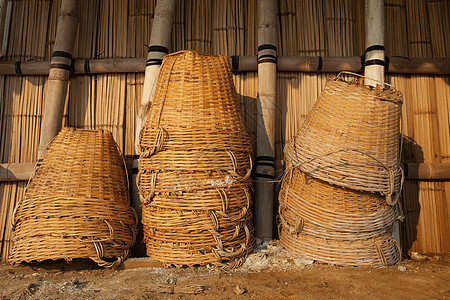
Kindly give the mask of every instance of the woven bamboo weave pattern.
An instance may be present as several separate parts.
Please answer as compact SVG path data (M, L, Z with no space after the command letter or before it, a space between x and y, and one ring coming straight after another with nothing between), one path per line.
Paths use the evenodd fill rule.
M145 154L156 152L161 149L168 150L199 150L224 151L228 150L249 152L250 144L238 105L237 95L234 85L227 57L220 55L206 55L197 53L193 51L181 51L165 57L158 79L145 127L141 132L140 141L141 155L149 156Z
M341 241L319 238L304 234L290 234L286 228L281 228L280 237L280 242L287 250L307 258L323 263L327 263L339 265L348 265L352 266L359 265L368 265L376 267L386 266L395 264L400 261L400 251L398 245L393 238L391 234L385 234L378 237L365 240L355 241Z
M366 88L363 83L357 80L346 81L340 77L328 80L324 90L308 116L298 134L285 148L285 156L288 166L295 166L314 177L333 184L357 190L382 193L390 203L394 203L401 188L402 178L402 171L399 160L400 142L400 126L402 94L394 89L384 89L379 86L374 89ZM390 200L394 193L395 199Z
M172 266L216 264L225 269L230 269L240 266L254 246L253 227L251 213L251 186L250 175L252 167L250 142L243 123L227 57L219 55L208 55L190 51L181 51L164 57L148 114L146 124L140 135L140 153L138 183L143 210L142 220L147 254L153 258Z
M13 263L59 259L90 258L105 267L111 267L119 264L128 253L130 248L134 243L136 232L136 221L134 212L129 204L128 193L128 184L124 162L110 132L102 130L91 130L68 128L62 129L48 148L42 161L37 167L36 171L27 188L24 199L18 204L14 217L15 226L12 252L8 260Z
M384 197L378 194L351 190L329 184L323 181L309 176L297 169L293 169L287 174L280 191L279 200L280 204L279 208L280 218L288 224L299 226L303 225L302 229L298 227L297 232L309 230L308 234L320 236L327 235L337 238L344 236L348 239L360 239L365 236L377 236L389 229L398 216L395 206L391 206L386 203Z

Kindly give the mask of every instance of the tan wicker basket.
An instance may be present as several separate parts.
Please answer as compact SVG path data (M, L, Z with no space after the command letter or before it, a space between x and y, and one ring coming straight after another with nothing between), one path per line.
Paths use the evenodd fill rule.
M311 235L333 239L345 239L349 240L364 239L376 236L389 230L399 215L395 206L387 205L382 195L352 190L332 185L319 179L315 179L294 168L287 173L283 181L279 196L279 217L281 222L293 232L298 233L302 232Z
M245 259L248 253L252 251L254 247L253 229L251 212L246 209L233 209L226 212L212 210L208 211L204 210L197 211L161 209L146 204L143 208L143 220L147 249L152 257L169 265L181 266L185 265L190 266L210 263L218 265L226 269L233 268L240 265Z
M164 57L155 91L147 118L146 125L140 133L140 144L141 156L147 157L161 150L177 150L220 151L227 158L226 150L249 153L251 148L239 108L237 94L235 89L227 56L201 54L194 51L180 51ZM171 157L166 155L166 164L170 161ZM174 156L174 163L180 163L178 158Z
M401 257L400 254L401 252L398 245L391 234L384 234L377 237L365 240L349 241L334 240L319 238L301 233L299 234L291 234L288 229L281 226L280 235L280 239L281 245L289 251L309 259L324 263L339 265L360 266L368 265L376 267L388 266L398 263Z
M13 263L61 259L71 260L75 258L90 258L102 266L109 267L118 265L128 253L130 248L134 243L136 232L136 220L134 212L129 204L127 175L123 160L111 134L107 131L63 128L46 151L45 157L37 168L27 187L24 198L17 206L14 217L15 226L12 252L8 260Z
M359 80L346 81L339 75L333 79L329 79L320 97L309 114L297 136L285 146L285 157L288 167L297 167L312 176L333 184L357 190L382 193L390 205L395 202L400 191L403 177L399 157L401 133L400 128L402 94L394 89L368 88Z
M241 265L254 246L253 227L251 217L251 186L250 175L252 167L250 155L250 142L243 123L227 58L223 56L202 54L192 51L181 51L165 57L163 62L145 126L140 135L140 153L138 183L143 210L143 226L148 255L168 265L202 265L210 263L217 264L228 270Z

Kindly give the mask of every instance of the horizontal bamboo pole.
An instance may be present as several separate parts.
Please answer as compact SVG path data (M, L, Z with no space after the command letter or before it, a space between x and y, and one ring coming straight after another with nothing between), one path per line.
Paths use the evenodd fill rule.
M406 179L415 180L450 180L450 163L406 163L404 164ZM36 163L5 163L0 165L0 182L9 181L27 181L31 177ZM132 161L127 161L127 168L132 169Z
M361 57L322 57L282 56L278 57L277 68L278 72L335 72L346 71L357 72L361 70ZM141 73L145 72L145 58L116 58L114 59L93 59L89 60L79 59L74 60L74 74L79 74L122 73ZM389 62L388 73L404 74L417 74L446 75L450 74L450 58L422 58L390 57ZM50 62L46 61L27 61L25 62L0 62L0 74L5 75L49 75ZM239 56L237 57L230 57L230 65L237 64L236 72L257 71L257 56ZM320 60L322 60L322 68L318 70ZM20 70L20 74L17 74L16 70ZM85 69L88 68L89 72Z
M413 180L450 180L450 163L404 163L406 179ZM31 177L36 163L5 163L0 165L0 182L9 181L27 181ZM127 168L132 169L132 160L126 160Z
M405 165L405 170L407 174L407 179L428 180L450 180L450 163L409 163Z
M61 130L64 110L65 101L67 93L69 80L69 71L75 39L78 28L79 9L77 0L62 0L58 17L58 21L49 74L47 82L47 89L41 127L40 139L38 149L38 156L42 153L48 144Z
M9 181L28 181L32 174L34 169L35 165L34 163L8 163L6 164L0 164L0 182Z

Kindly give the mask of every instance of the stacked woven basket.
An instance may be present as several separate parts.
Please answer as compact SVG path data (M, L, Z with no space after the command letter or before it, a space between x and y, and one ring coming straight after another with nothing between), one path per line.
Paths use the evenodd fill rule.
M12 250L9 261L13 263L61 259L90 258L101 266L108 267L117 266L127 255L134 242L136 234L136 221L135 214L129 204L128 191L128 184L125 166L116 144L110 132L102 130L89 130L69 128L63 128L46 151L45 157L37 168L27 187L24 198L17 206L14 216L14 236Z
M373 88L365 87L359 76L352 80L343 80L340 73L336 78L328 80L323 92L305 121L297 136L284 148L287 171L283 180L279 198L280 239L283 246L289 250L320 262L342 265L366 265L381 266L395 264L400 260L400 250L391 233L392 224L398 217L397 200L401 191L403 176L399 158L401 137L400 126L402 94L392 88L384 90L384 84Z
M140 152L138 185L143 209L142 221L148 255L169 265L202 265L210 263L218 264L225 268L232 268L240 265L254 246L253 229L251 211L251 187L250 174L251 170L250 145L238 106L237 98L227 58L223 56L199 54L193 51L181 51L165 57L162 65L145 126L140 135Z

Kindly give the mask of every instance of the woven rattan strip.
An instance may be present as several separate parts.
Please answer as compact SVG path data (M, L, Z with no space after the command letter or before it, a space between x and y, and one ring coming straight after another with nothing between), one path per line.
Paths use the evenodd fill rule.
M69 128L63 128L48 148L42 161L29 183L23 200L18 204L14 217L14 240L9 261L13 263L60 259L90 258L103 267L117 266L128 254L130 248L134 243L136 232L136 221L134 212L129 204L127 175L123 160L110 132L102 130L89 130Z
M351 241L341 241L319 238L304 234L290 234L288 229L282 227L280 233L280 241L283 247L292 252L309 259L324 263L339 265L361 266L366 265L377 267L392 265L400 262L400 250L398 245L391 234L384 234L377 237L365 240Z
M286 175L283 181L279 196L279 209L280 219L291 226L297 233L303 230L307 234L319 236L327 235L328 238L340 239L344 238L354 240L377 236L389 229L398 216L395 206L386 205L385 198L378 194L352 190L332 185L319 179L315 179L296 169L292 169Z
M140 135L140 152L138 183L143 210L142 220L148 255L168 265L181 266L216 264L225 269L230 269L240 266L248 254L255 246L251 213L251 185L250 176L252 167L250 155L251 149L239 109L236 93L227 59L225 56L200 54L193 51L181 51L165 57L162 65L145 126Z
M358 80L346 81L339 76L333 79L329 79L320 97L309 114L297 136L285 146L285 158L289 167L295 166L314 177L318 178L333 184L357 190L383 193L389 203L393 204L401 189L402 175L399 158L400 144L400 125L402 98L402 94L394 89L383 89L379 86L374 89L366 87ZM395 199L390 200L394 193Z

